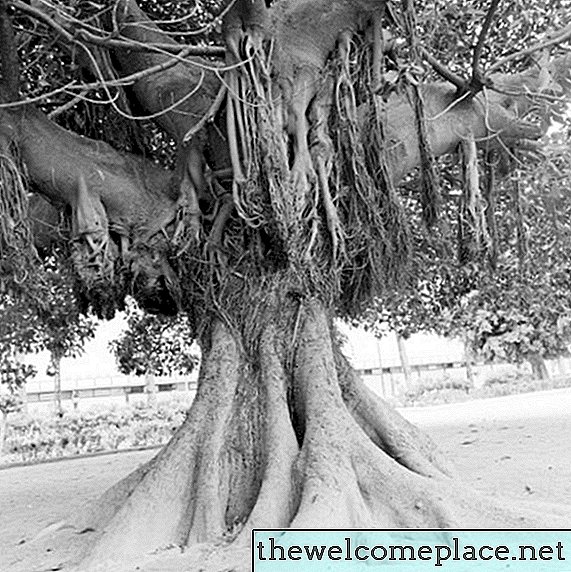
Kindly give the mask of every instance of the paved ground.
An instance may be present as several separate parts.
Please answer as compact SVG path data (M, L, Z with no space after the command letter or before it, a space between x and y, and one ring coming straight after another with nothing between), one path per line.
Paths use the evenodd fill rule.
M532 500L571 504L571 389L557 390L424 408L411 408L402 411L406 417L430 433L450 457L454 459L461 474L470 484L492 494ZM143 451L0 470L0 571L2 561L7 561L13 548L22 540L31 538L49 524L78 509L84 502L95 498L111 485L150 457L154 451Z

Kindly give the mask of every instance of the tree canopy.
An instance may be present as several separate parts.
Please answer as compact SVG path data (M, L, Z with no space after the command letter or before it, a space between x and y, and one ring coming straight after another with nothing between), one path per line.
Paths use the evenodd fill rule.
M568 178L570 163L567 125L562 125L549 137L544 138L543 158L516 163L510 177L497 181L495 194L485 210L492 210L496 221L491 227L496 236L494 246L468 264L459 262L457 244L459 196L456 192L449 199L451 224L429 244L438 256L420 255L417 263L422 272L404 288L393 290L392 295L379 300L363 318L365 323L374 329L388 327L407 337L419 330L467 340L475 352L485 359L518 362L535 357L550 359L567 355L570 338L569 321L571 314L568 252L570 247Z

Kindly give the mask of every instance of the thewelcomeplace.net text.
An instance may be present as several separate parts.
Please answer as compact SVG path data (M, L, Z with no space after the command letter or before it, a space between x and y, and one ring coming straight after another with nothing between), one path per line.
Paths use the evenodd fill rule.
M437 568L444 567L446 563L463 562L516 561L546 562L556 560L560 562L566 560L565 546L562 541L542 545L532 544L525 544L514 546L484 544L480 545L464 544L459 537L452 537L447 544L403 545L392 544L388 545L378 544L370 545L356 542L351 536L344 537L342 542L329 544L291 544L284 546L279 543L279 539L270 536L266 539L257 541L253 547L256 562L311 562L315 561L342 562L354 561L361 562L394 562L398 561L417 562L424 562Z

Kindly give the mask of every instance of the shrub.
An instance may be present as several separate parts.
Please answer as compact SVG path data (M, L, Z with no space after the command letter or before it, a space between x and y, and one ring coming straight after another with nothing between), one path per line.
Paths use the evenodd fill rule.
M17 416L9 423L6 442L6 461L11 462L40 460L86 453L160 445L167 442L186 417L187 404L173 401L160 404L155 410L140 404L119 408L94 409L84 412L76 412L70 413L61 418L42 416Z

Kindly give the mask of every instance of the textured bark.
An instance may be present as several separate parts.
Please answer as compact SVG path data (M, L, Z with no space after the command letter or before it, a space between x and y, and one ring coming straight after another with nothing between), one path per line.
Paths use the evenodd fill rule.
M0 414L0 457L3 455L5 442L6 438L7 420L8 415L6 411L1 411Z
M145 375L145 390L147 402L148 406L154 409L157 407L157 393L158 391L156 383L155 375L148 371Z
M172 184L172 174L137 156L118 152L104 142L91 140L61 128L33 108L20 108L11 112L0 110L0 120L17 148L33 186L49 204L37 198L32 201L30 212L37 246L45 248L63 239L58 228L60 220L57 212L67 209L71 214L72 229L71 234L76 254L79 259L78 270L89 279L94 258L100 256L92 274L113 282L113 269L119 262L132 276L132 292L143 305L155 311L172 312L178 305L178 279L169 263L167 254L169 246L163 231L174 224L177 211L177 191ZM117 304L116 300L102 303L101 314L112 314ZM112 293L114 286L104 282L102 290ZM122 292L118 298L130 292Z
M148 75L136 81L131 89L139 108L146 114L157 114L156 122L178 142L182 143L184 136L207 113L221 86L220 75L213 70L220 64L198 57L186 57L159 73ZM142 44L148 44L154 42L176 46L176 42L157 28L133 0L121 0L118 7L121 35ZM129 50L115 49L113 55L119 71L125 75L141 72L155 66L166 65L173 61L170 55L138 50Z
M400 335L396 333L396 338L398 349L401 365L403 371L405 382L405 386L408 390L411 388L412 378L412 373L409 361L404 338Z
M524 507L509 511L498 499L486 499L464 487L432 441L367 389L338 350L326 310L315 300L286 304L280 298L280 310L270 309L254 353L247 352L239 334L217 320L203 342L204 351L197 396L182 427L167 446L153 459L107 492L92 508L38 543L33 568L26 559L15 570L39 570L63 561L63 568L86 572L113 570L249 570L251 528L267 527L406 528L514 528L542 526L542 515ZM569 515L562 509L559 516L553 514L552 527L563 526Z
M50 366L54 384L54 392L53 396L54 400L54 411L57 416L63 416L62 398L61 381L61 356L53 353L52 352Z
M537 354L531 354L527 357L531 366L534 379L541 380L545 380L549 379L549 373L546 365L545 360L541 355Z

